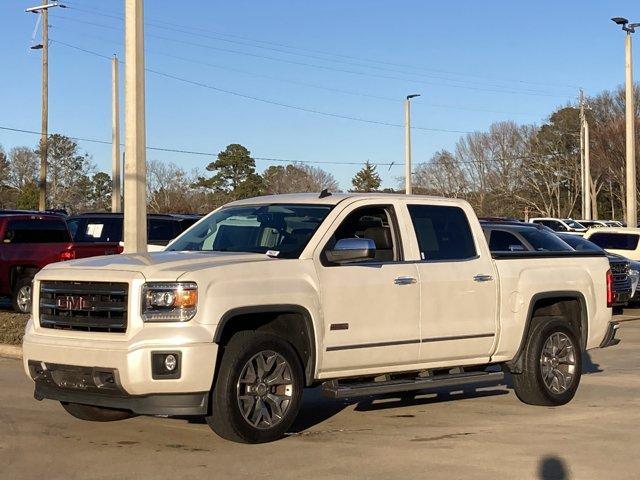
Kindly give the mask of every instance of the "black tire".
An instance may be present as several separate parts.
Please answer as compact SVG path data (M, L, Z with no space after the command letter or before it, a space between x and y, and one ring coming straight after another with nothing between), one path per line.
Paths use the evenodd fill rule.
M563 405L571 401L578 389L582 371L582 353L577 333L573 327L562 318L554 317L534 318L523 354L523 369L522 373L512 375L514 389L517 396L524 403L533 405L552 406ZM572 369L570 380L566 382L562 391L554 391L553 385L549 387L543 377L542 354L546 341L556 334L569 340L573 354L573 365L569 366L562 364L561 369ZM550 373L547 377L552 383L554 375ZM561 382L557 377L555 382Z
M224 439L242 443L264 443L282 438L294 421L300 409L304 380L302 366L298 356L292 345L275 335L259 332L239 332L232 337L224 349L211 397L211 414L205 418L211 429ZM278 363L268 367L263 375L258 375L255 368L257 381L249 387L247 382L240 383L240 379L254 359L263 354L269 359L284 360L288 367L286 375L288 385L265 387L271 390L261 396L256 389L261 385L266 385L270 376L267 372L274 372ZM267 397L272 394L287 398L277 408L284 407L280 416L274 414L273 402L269 403ZM241 405L248 417L257 416L258 425L252 425L249 418L244 417ZM258 414L258 405L267 409L267 415ZM256 388L255 393L248 395L248 388ZM288 390L288 394L275 390L281 388ZM248 400L239 400L240 396ZM274 424L269 426L271 420Z
M132 412L125 410L119 410L100 407L80 404L75 403L61 402L62 407L71 415L81 420L99 422L106 422L124 420L135 416Z
M13 288L12 295L12 301L13 309L17 312L27 314L31 312L31 308L32 306L30 301L25 304L23 295L28 291L29 299L32 299L32 288L33 276L20 276L17 280Z

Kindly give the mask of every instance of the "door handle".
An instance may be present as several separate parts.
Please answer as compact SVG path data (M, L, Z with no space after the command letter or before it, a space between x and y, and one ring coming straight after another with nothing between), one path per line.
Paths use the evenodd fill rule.
M493 280L493 279L492 275L486 274L478 274L473 277L473 278L474 281L479 282L484 282Z
M416 278L408 276L399 276L394 279L394 284L399 285L404 285L413 284L417 282Z

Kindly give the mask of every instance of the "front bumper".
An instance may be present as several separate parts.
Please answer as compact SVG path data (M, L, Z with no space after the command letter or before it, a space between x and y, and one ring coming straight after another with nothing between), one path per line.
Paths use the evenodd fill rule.
M600 348L604 348L616 345L621 342L619 339L615 338L617 331L619 327L619 322L610 322L608 326L604 337L600 345Z
M160 415L177 416L204 415L208 412L209 398L209 391L192 393L169 394L130 395L120 386L118 370L96 367L80 367L71 365L51 364L30 360L28 364L30 375L35 383L34 397L38 400L47 399L130 411L137 414L146 415Z
M198 392L206 392L211 389L217 356L218 346L212 340L212 335L196 326L173 326L165 325L144 329L136 336L125 341L115 340L117 334L88 334L73 336L65 336L65 332L41 333L35 330L30 320L23 342L23 361L26 374L33 379L29 361L43 362L47 365L66 365L81 368L98 368L102 371L106 369L116 371L119 388L128 396L143 396L159 394L180 394ZM154 378L152 370L152 354L165 351L177 352L180 357L180 378Z

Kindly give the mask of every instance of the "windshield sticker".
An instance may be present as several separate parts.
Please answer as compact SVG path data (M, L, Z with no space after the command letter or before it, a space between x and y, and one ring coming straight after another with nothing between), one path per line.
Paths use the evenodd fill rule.
M269 250L265 252L266 255L270 257L279 257L277 256L281 253L279 251L273 250Z

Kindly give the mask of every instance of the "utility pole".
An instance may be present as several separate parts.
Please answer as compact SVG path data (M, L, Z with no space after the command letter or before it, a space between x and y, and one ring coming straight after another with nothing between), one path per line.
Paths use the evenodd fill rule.
M115 54L112 60L112 212L117 213L122 212L121 182L120 135L119 93L119 87L118 60Z
M146 143L145 120L145 96L143 0L125 0L125 154L124 248L124 253L147 253L146 182Z
M635 152L635 136L634 95L634 90L632 70L632 41L631 34L635 32L635 27L640 27L640 23L629 23L627 19L620 17L616 17L611 20L621 26L622 30L626 32L625 39L625 72L626 86L625 107L626 129L626 222L628 227L637 227L636 177Z
M33 49L42 49L42 88L41 121L40 161L39 182L39 210L44 211L46 208L46 189L48 158L48 54L49 50L48 31L48 9L59 6L65 9L65 6L57 3L58 2L47 3L47 0L42 0L42 5L29 8L24 11L38 14L37 13L41 14L42 28L42 43L31 47Z
M411 94L406 96L405 105L405 192L408 196L412 194L412 177L411 154L411 140L410 111L411 99L420 96L420 94Z
M581 219L587 219L586 214L586 199L584 186L585 184L585 168L584 145L584 101L583 92L580 88L579 102L580 110L580 154L581 176Z
M583 207L582 211L584 220L591 220L592 215L591 200L591 186L590 163L589 127L589 125L585 113L585 108L584 95L582 90L580 90L580 116L581 142L582 178L582 189Z

